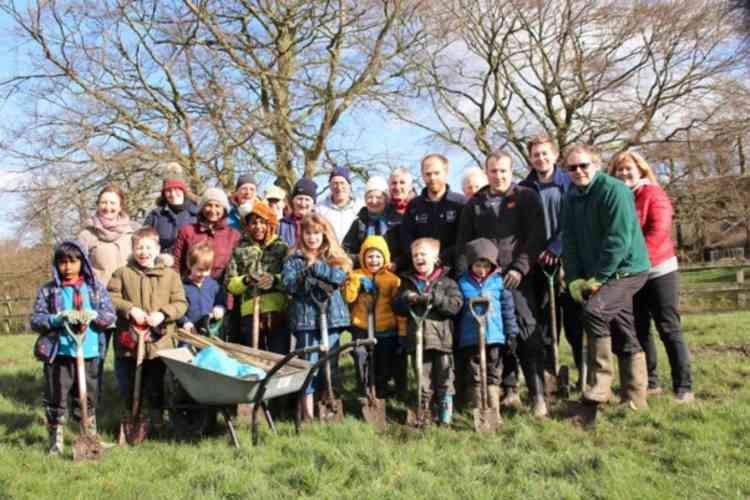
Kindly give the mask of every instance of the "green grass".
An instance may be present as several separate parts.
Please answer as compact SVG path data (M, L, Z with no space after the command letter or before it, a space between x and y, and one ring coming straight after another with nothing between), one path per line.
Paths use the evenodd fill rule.
M650 411L638 414L616 406L608 407L594 431L575 427L558 413L545 422L537 422L525 412L506 418L498 435L477 435L471 431L469 415L460 415L454 429L432 429L414 435L392 421L385 436L379 436L354 416L335 426L310 425L297 437L289 423L280 424L280 435L274 436L264 429L261 447L251 448L249 430L240 428L241 450L232 449L222 434L188 444L156 439L137 447L112 449L100 463L81 463L45 457L46 434L41 406L42 368L30 358L31 335L5 337L0 364L0 498L96 498L117 499L202 498L456 498L746 498L750 496L750 390L747 383L750 372L749 312L723 315L696 315L685 318L685 329L693 355L693 372L698 402L687 407L674 406L669 395L652 398ZM117 418L116 403L110 395L99 417L106 437L113 441ZM660 373L667 382L669 367L662 349ZM400 419L404 407L397 405L388 408L393 419ZM66 453L75 429L66 430ZM569 350L563 345L564 361L570 363ZM343 372L352 373L347 357Z
M688 272L681 272L680 275L681 286L685 288L695 289L706 288L710 288L723 285L732 285L736 284L736 269L708 269L708 270ZM745 268L744 270L746 281L750 281L750 268Z

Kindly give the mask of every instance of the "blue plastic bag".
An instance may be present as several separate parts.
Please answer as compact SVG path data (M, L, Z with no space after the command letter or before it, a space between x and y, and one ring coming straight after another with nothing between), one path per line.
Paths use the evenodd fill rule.
M219 348L214 346L208 346L200 351L193 359L193 364L202 368L226 375L241 378L246 378L252 376L257 376L260 380L266 377L266 371L251 365L242 363L232 358Z

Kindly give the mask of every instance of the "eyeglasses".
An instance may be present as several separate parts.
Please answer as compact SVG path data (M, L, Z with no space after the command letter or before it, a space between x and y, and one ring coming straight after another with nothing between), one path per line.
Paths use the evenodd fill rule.
M572 172L573 172L580 169L581 170L586 170L592 164L590 163L578 163L580 164L575 164L567 165L566 167L567 171Z
M278 199L272 198L268 198L267 201L268 204L270 205L278 203L282 200Z

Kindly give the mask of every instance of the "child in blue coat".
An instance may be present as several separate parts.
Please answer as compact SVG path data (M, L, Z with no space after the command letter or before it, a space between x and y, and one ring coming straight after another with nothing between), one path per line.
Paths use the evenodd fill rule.
M177 321L177 325L184 329L198 333L201 326L207 327L207 320L220 320L224 317L226 296L221 285L210 276L213 264L214 256L213 246L208 242L201 242L190 248L188 255L188 274L183 280L183 286L188 305L185 315Z
M306 216L300 222L301 237L296 243L292 253L285 262L282 273L282 286L291 297L288 309L288 322L290 331L294 332L297 348L320 345L321 336L318 307L311 297L312 293L318 295L330 294L330 298L327 308L327 320L329 335L329 348L334 349L338 344L341 331L350 324L349 309L343 298L339 289L347 279L347 274L352 268L351 260L338 244L332 228L326 219L318 214L313 213ZM325 390L324 370L320 369L305 395L301 409L303 418L313 419L314 397L315 389ZM307 355L307 360L314 363L318 361L318 353ZM332 377L336 378L336 362L332 359L331 366Z
M95 279L90 262L80 244L75 241L65 241L55 248L53 259L53 280L39 288L31 319L31 329L57 343L57 355L52 359L47 359L44 365L45 388L43 402L49 434L48 455L60 455L63 451L63 426L68 394L72 392L77 398L76 344L64 328L66 321L73 330L84 331L83 348L89 421L84 423L90 435L96 435L96 410L98 382L98 361L101 354L99 334L114 324L116 317L112 301L105 287ZM85 316L96 318L89 323L81 318Z
M464 304L460 314L458 323L459 327L458 348L462 353L468 371L467 378L471 386L470 395L473 406L478 406L481 400L480 371L480 358L478 350L479 330L477 322L469 309L470 298L484 296L489 300L489 309L485 318L485 329L489 406L499 412L500 388L503 367L502 363L503 355L506 351L514 349L518 328L516 320L514 303L510 291L504 288L501 270L497 263L498 248L490 239L480 238L468 243L464 249L469 269L459 277L458 284L464 299ZM482 314L487 309L483 305L475 304L475 312Z

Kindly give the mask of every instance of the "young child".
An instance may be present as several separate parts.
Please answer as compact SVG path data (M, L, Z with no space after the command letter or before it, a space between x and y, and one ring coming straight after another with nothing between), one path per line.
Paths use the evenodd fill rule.
M512 294L504 286L500 268L497 263L498 248L490 239L481 238L470 241L465 248L465 253L469 270L459 277L458 284L464 299L464 304L458 322L458 347L468 369L468 380L471 384L471 401L473 406L478 407L481 401L480 366L478 349L479 327L469 308L469 299L483 295L488 299L489 307L485 320L486 355L487 361L487 379L489 398L487 403L499 413L500 389L503 368L502 361L504 353L515 344L518 328L515 317L515 310ZM474 307L477 313L482 314L487 310L486 306L478 304Z
M136 340L130 333L131 323L150 326L150 339L146 346L146 358L143 363L142 396L150 405L153 425L160 426L164 396L163 385L165 366L157 354L160 349L176 347L174 333L176 321L184 316L187 310L187 303L179 274L165 265L159 257L160 248L158 232L150 227L145 227L136 231L132 236L133 256L127 265L115 271L108 286L117 314L115 353L115 370L121 392L126 402L126 412L133 406L133 385L136 363Z
M351 319L354 336L361 338L367 338L368 316L367 300L372 298L376 299L374 312L376 345L374 349L374 360L375 386L378 399L386 397L388 380L397 376L394 370L398 341L398 323L391 304L397 293L401 282L400 278L389 270L390 252L386 240L381 236L372 235L364 239L359 252L359 261L363 268L350 272L343 290L344 300L351 305ZM366 398L367 382L373 374L367 373L367 348L357 348L353 352L358 378L360 398Z
M285 262L282 274L282 286L292 298L288 310L288 323L290 331L294 332L297 348L320 345L321 337L319 320L320 312L310 295L322 292L330 295L327 310L327 318L329 334L329 348L338 346L340 331L351 323L348 308L342 297L339 287L343 285L352 266L351 261L337 242L332 228L326 219L319 214L313 213L304 217L301 221L301 237L295 245L293 252ZM326 390L324 372L321 368L306 393L301 410L304 418L309 419L313 418L314 396L315 389ZM314 363L318 361L318 353L306 356L308 360ZM336 362L331 362L331 375L335 378Z
M285 241L277 235L278 220L274 211L264 202L257 200L251 206L245 205L240 206L240 216L244 226L239 246L234 249L226 274L226 288L236 299L234 304L240 304L241 319L239 323L239 331L234 336L237 342L247 345L251 344L254 304L257 295L259 301L260 327L259 348L282 354L289 353L290 335L285 327L287 301L286 295L281 286L281 273L289 248Z
M49 434L48 455L60 455L63 451L63 427L68 395L72 392L77 399L76 346L75 340L65 333L64 322L69 322L72 328L80 330L83 326L79 320L82 311L95 313L96 318L86 326L83 347L89 421L85 423L90 435L96 435L96 411L98 383L98 358L104 353L100 351L99 333L114 324L115 313L111 299L104 286L95 279L91 265L81 245L75 241L65 241L55 248L53 257L52 280L39 289L31 318L31 328L40 334L57 337L58 349L57 355L52 362L44 364L45 389L43 402Z
M454 376L452 356L454 325L453 317L460 311L463 304L463 298L456 282L449 277L450 268L441 266L439 260L440 244L438 240L431 238L417 238L410 246L414 271L403 275L399 292L393 303L393 308L399 315L407 316L407 328L409 339L409 347L412 352L416 348L415 337L417 325L409 313L409 308L415 308L417 313L422 313L429 303L432 307L424 322L423 335L423 365L416 368L422 370L422 399L424 407L420 410L427 412L434 391L440 406L439 421L442 425L449 425L452 420L454 385Z
M214 255L213 247L210 242L204 241L193 246L188 252L188 274L183 280L183 286L188 306L185 315L177 321L177 325L187 330L196 332L203 322L207 319L220 320L224 317L225 309L225 294L220 284L211 277Z

